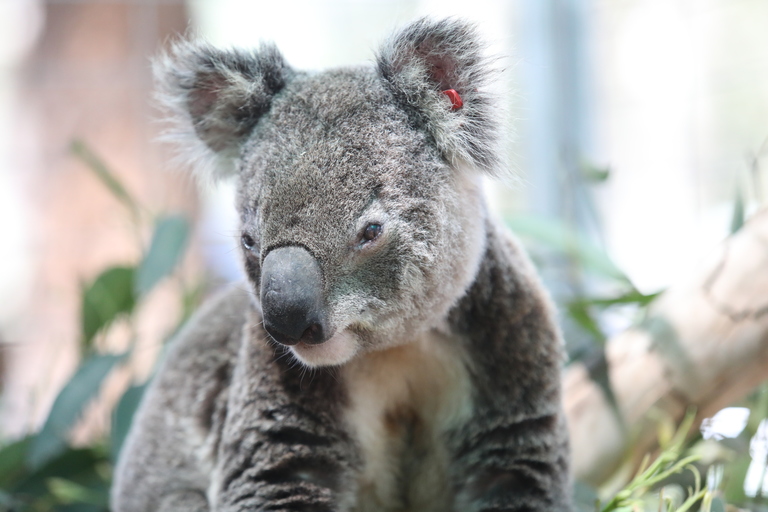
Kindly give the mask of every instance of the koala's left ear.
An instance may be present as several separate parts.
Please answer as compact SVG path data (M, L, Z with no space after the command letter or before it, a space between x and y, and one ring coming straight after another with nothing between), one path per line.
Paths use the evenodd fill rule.
M479 38L473 25L462 21L451 19L436 21L424 18L408 26L385 43L379 53L377 61L379 73L400 104L407 112L416 126L426 131L448 163L457 164L463 161L494 173L499 165L498 143L500 135L494 110L497 106L487 87L493 71L482 54L485 46ZM459 109L451 90L455 91L463 104Z
M269 111L274 95L284 88L292 72L274 45L262 44L258 51L221 50L202 42L181 41L174 44L170 50L155 60L153 68L157 86L157 98L169 112L172 125L168 138L180 145L180 156L192 164L193 168L204 177L220 177L232 172L234 159L239 155L240 147L263 115Z

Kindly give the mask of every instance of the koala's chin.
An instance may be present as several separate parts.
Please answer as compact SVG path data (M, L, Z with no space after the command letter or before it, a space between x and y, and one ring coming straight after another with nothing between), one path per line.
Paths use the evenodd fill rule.
M346 330L337 333L323 343L319 344L309 344L301 342L289 348L298 361L309 367L337 366L345 363L352 359L359 351L359 343L357 337L353 334Z

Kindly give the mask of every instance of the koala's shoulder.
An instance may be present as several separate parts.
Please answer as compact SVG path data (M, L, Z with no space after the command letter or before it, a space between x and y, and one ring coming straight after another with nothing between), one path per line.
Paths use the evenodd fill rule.
M250 294L240 286L231 285L207 300L200 310L196 312L181 331L172 346L169 355L169 359L173 359L173 355L180 356L198 354L204 352L225 348L233 334L239 334L247 319L248 313L252 307Z
M229 376L242 336L242 332L252 306L249 293L237 286L231 286L208 300L204 306L196 312L172 342L154 384L154 395L168 407L182 409L199 402L200 394L209 394L211 390L202 389L213 383L218 387L226 386L229 380ZM178 396L182 392L188 392L188 396Z
M156 510L160 507L157 501L170 491L166 487L170 471L181 486L204 488L207 484L208 475L213 469L215 448L225 411L225 405L234 361L241 343L243 329L252 307L249 294L242 289L233 286L213 297L191 318L171 343L159 370L148 389L134 419L134 424L125 442L115 473L115 484L112 498L114 510ZM146 492L135 492L139 487Z

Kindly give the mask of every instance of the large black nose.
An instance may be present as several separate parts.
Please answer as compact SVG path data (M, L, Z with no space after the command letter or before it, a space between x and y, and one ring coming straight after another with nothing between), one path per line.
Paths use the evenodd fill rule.
M300 342L318 344L326 341L327 330L327 322L323 296L322 275L319 263L305 248L296 246L287 246L271 250L267 255L262 265L261 282L261 301L265 330L277 341L285 345L294 345Z

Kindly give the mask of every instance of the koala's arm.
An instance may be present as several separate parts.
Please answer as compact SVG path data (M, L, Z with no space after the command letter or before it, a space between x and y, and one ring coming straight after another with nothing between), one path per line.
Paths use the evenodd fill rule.
M452 329L466 340L476 395L473 420L452 435L457 494L457 510L469 512L534 511L561 512L570 511L567 432L560 400L560 369L563 359L561 335L554 318L554 312L530 262L504 229L491 223L488 230L487 248L475 282L451 313Z
M207 512L209 508L206 493L209 487L224 416L232 366L240 341L247 312L250 306L247 292L232 288L212 300L193 317L173 342L161 368L148 389L136 415L130 432L120 454L112 490L112 509L116 512Z

